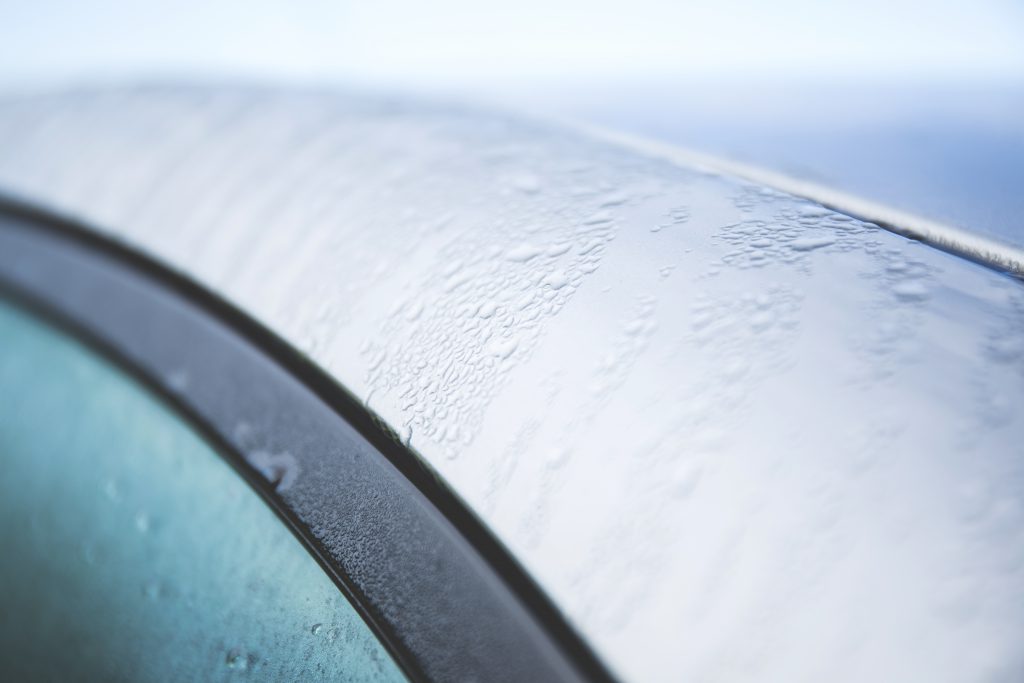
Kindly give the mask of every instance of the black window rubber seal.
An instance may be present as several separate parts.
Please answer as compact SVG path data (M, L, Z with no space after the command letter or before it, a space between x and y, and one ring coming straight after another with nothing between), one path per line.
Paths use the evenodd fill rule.
M133 249L81 223L25 202L0 197L0 293L85 342L147 386L183 417L234 467L279 515L348 598L411 681L478 682L613 681L613 676L521 565L458 496L359 400L277 335L211 291Z

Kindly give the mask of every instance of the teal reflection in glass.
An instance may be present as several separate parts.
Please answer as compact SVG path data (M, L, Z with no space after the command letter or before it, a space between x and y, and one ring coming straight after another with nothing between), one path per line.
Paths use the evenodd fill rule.
M394 662L315 561L247 484L183 422L125 375L71 339L0 302L0 680L284 680L403 681Z

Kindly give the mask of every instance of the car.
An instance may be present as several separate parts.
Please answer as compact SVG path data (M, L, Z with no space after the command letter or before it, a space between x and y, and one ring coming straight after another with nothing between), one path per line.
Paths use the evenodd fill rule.
M161 86L8 97L0 103L0 329L0 446L3 450L2 672L7 679L303 679L451 681L871 680L1010 681L1024 675L1024 413L1024 261L1015 247L874 206L869 217L838 196L683 152L485 108L336 90Z

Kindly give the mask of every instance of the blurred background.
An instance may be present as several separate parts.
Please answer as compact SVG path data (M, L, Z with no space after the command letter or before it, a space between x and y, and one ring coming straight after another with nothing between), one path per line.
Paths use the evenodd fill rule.
M810 180L1024 247L1024 3L1017 0L868 0L755 2L751 0L605 2L573 0L518 0L514 2L378 0L362 3L320 0L128 1L0 0L0 93L22 94L71 87L154 83L252 83L379 90L481 104L583 122L678 145Z

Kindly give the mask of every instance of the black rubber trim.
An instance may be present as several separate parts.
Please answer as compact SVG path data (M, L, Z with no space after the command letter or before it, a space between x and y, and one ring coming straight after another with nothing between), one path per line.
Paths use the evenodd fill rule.
M358 400L279 337L213 293L147 257L76 222L18 202L0 199L0 286L6 295L79 336L159 394L206 438L270 504L343 591L412 681L613 681L609 672L510 553L450 489Z

